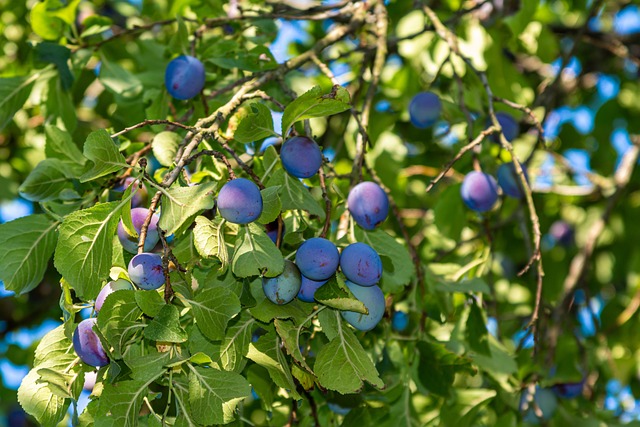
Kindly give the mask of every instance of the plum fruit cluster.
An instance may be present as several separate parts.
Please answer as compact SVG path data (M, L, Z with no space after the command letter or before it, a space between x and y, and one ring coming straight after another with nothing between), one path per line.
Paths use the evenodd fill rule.
M505 163L500 166L497 173L498 178L497 182L494 177L487 173L478 171L473 171L467 174L464 179L461 188L461 196L464 203L467 207L477 212L486 212L491 210L499 199L499 188L507 196L518 199L523 198L524 194L521 183L518 177L513 163ZM526 179L528 183L528 174L525 166L521 165Z

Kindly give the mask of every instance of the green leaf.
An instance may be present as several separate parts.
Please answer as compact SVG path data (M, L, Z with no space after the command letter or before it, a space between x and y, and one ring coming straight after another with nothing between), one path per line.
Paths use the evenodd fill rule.
M189 400L189 386L186 379L180 378L174 381L174 390L176 399L177 407L176 422L173 427L199 427L199 425L193 417Z
M268 182L268 187L276 186L280 186L279 193L282 205L282 209L287 210L296 209L305 210L311 214L317 216L320 221L324 221L325 215L325 211L316 199L315 200L309 191L298 179L291 176L282 169L278 169L272 175Z
M261 190L263 202L263 209L261 215L257 221L262 224L267 224L276 220L282 209L282 203L279 196L280 186L271 186Z
M124 357L124 361L131 370L132 379L141 381L145 381L150 378L156 378L164 373L166 369L165 367L169 362L172 355L168 352L153 352L149 354L143 354L144 350L142 346L130 346ZM132 351L132 349L140 349L137 351Z
M237 320L228 329L226 335L220 344L219 359L220 366L227 371L241 372L246 364L246 356L252 337L252 328L256 322L245 309Z
M120 202L114 202L98 204L90 208L74 212L67 216L60 227L58 242L54 259L55 267L70 284L80 298L89 299L94 299L101 289L103 281L107 280L112 264L112 258L113 236L116 231L121 209L128 200Z
M423 386L432 393L442 396L448 396L455 377L455 373L464 371L474 373L469 359L461 357L451 352L442 344L436 342L422 341L417 342L417 348L419 352L419 364L417 368L418 378Z
M250 395L251 387L244 377L234 372L222 371L212 368L194 367L189 364L189 400L193 417L195 421L205 425L210 425L227 423L235 419L235 408L245 398Z
M37 2L30 11L30 20L33 31L39 36L46 40L56 40L61 36L65 27L65 22L47 11L47 2Z
M106 89L118 97L129 99L138 98L143 90L143 86L138 77L115 62L110 61L103 57L101 63L102 63L99 78L100 82L104 85Z
M429 273L430 279L435 281L435 290L450 293L457 292L461 293L476 292L490 294L491 290L484 280L480 278L475 278L464 280L457 282L449 281Z
M69 172L75 177L79 177L82 173L86 163L86 159L73 141L69 133L53 125L47 124L45 127L46 142L45 151L47 158L55 158L63 162L68 168Z
M157 378L152 378L147 381L137 381L133 380L118 382L114 384L106 384L99 399L99 407L98 414L100 414L95 420L95 427L134 427L138 426L138 419L143 400L150 392L149 385Z
M198 216L195 220L196 224L193 231L194 245L197 251L202 257L209 258L215 258L219 259L224 269L229 263L229 256L227 246L225 242L223 220L217 216L212 221L202 216Z
M278 305L273 303L265 297L254 307L250 308L251 314L258 320L265 323L269 323L274 319L294 319L296 322L301 321L307 317L312 312L313 304L304 303L296 299L284 305Z
M280 251L273 242L267 235L263 229L254 223L251 223L241 228L240 233L237 238L231 266L234 275L241 278L259 275L263 275L267 277L274 277L282 273L284 268L284 259Z
M392 293L400 292L415 276L415 268L410 255L406 246L400 243L393 237L382 230L365 231L356 226L355 234L358 241L368 244L382 257L390 258L393 269L391 272L386 267L383 273L380 285L385 292Z
M436 204L433 209L434 219L436 225L439 232L452 239L456 240L460 240L460 235L466 223L466 209L460 196L460 185L452 185L447 187L438 195Z
M101 129L91 133L86 139L83 152L85 157L93 162L93 167L79 178L81 182L86 182L118 171L124 167L128 167L126 160L119 150L115 143L106 130Z
M299 399L300 397L297 392L293 377L285 356L282 352L280 343L281 343L280 337L273 332L269 332L261 337L256 342L249 345L249 349L247 357L259 365L265 368L269 371L269 375L275 384L289 391L294 398Z
M177 23L177 30L170 39L168 47L173 52L180 52L184 54L188 54L189 42L189 32L187 27L184 21L179 14L176 19Z
M119 358L126 348L127 340L135 333L141 330L145 325L139 319L142 313L136 302L135 295L138 291L132 290L120 290L111 294L105 301L97 317L97 322L99 329L113 348L113 353L114 357Z
M197 294L194 300L187 300L191 306L198 326L201 332L208 338L212 340L219 340L224 338L227 325L230 319L239 313L241 308L239 299L235 293L221 287L217 287L203 290Z
M181 326L180 323L180 315L178 309L173 305L167 304L162 308L158 314L149 324L144 331L144 335L147 339L158 342L181 343L187 341L187 334Z
M161 229L165 230L167 235L171 235L178 231L181 227L190 225L195 216L204 210L213 208L214 204L213 192L217 185L216 183L210 182L188 187L173 187L167 190L163 191L162 204L162 213L158 224Z
M182 140L181 136L176 133L168 131L158 133L153 139L152 146L153 154L161 165L168 167L173 166L175 155Z
M471 349L476 352L487 355L491 354L488 342L488 333L485 320L481 308L476 303L470 304L470 311L467 319L465 331L465 339L469 344Z
M274 132L272 113L264 104L258 102L249 104L248 108L249 112L240 122L234 134L234 139L241 143L251 143L265 138L271 136L279 136Z
M284 345L287 351L299 365L310 373L313 374L312 370L307 363L301 351L300 340L300 333L303 325L299 326L294 325L291 321L285 320L275 319L274 322L275 327L278 334L281 338Z
M4 78L0 78L0 132L6 127L13 118L16 112L21 109L29 97L34 84L39 75L38 73L31 76Z
M161 295L157 291L153 290L138 290L135 294L135 299L137 304L144 314L150 317L155 317L165 305L165 303Z
M25 411L37 419L41 426L56 426L65 416L70 401L59 394L71 394L76 398L78 393L72 390L74 379L65 375L69 374L73 375L79 373L80 365L72 366L75 362L77 357L73 351L71 341L65 336L63 324L45 335L36 349L35 354L34 367L23 380L18 391L18 400Z
M31 201L47 201L57 199L62 189L70 187L70 179L66 175L67 169L61 161L56 159L45 159L36 166L27 177L19 189L22 197Z
M333 115L350 109L350 96L348 91L341 86L335 85L330 92L326 92L319 86L314 87L293 101L285 108L282 120L282 128L284 136L288 135L291 126L295 123L302 120L318 117L323 117Z
M236 41L228 40L218 40L212 43L203 56L208 61L222 68L229 69L233 69L237 68L248 71L253 72L263 71L277 67L277 63L270 51L266 46L258 46L248 51L242 47L240 47Z
M48 120L55 122L59 122L61 120L67 130L73 132L77 126L78 120L75 106L72 99L72 92L63 90L62 81L58 78L53 78L49 80L47 98L45 108Z
M54 64L58 70L61 84L64 91L68 91L72 86L74 78L68 65L71 54L71 50L65 46L50 42L43 42L36 45L35 50L36 57L39 61ZM50 93L49 96L54 95Z
M361 391L365 381L375 387L380 389L384 387L384 383L380 378L375 366L352 331L342 325L341 319L338 320L337 336L321 349L317 356L314 369L320 384L324 387L343 394ZM334 316L339 317L340 313L336 311Z
M368 313L367 309L363 303L356 298L346 285L342 275L341 274L337 274L318 289L314 296L316 300L324 305L340 310L354 311L354 312L366 314Z
M41 282L56 245L57 236L55 231L60 222L53 222L45 215L38 214L24 217L0 225L0 246L3 252L0 263L0 278L4 283L5 288L20 294L28 292L33 289Z

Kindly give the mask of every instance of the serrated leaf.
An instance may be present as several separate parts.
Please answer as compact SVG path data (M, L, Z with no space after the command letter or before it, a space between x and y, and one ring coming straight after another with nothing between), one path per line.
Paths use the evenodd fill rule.
M348 328L343 326L341 320L338 318L337 335L327 345L323 346L317 356L314 369L320 384L324 387L344 394L357 392L362 389L365 381L380 389L384 387L384 383L380 378L375 366L354 334ZM335 311L335 316L340 317L339 312Z
M4 287L19 294L26 293L33 289L41 282L56 245L56 232L59 222L53 222L45 215L38 214L20 218L0 225L0 246L3 252L0 262L0 278L4 283Z
M153 290L138 290L135 294L135 299L137 304L144 314L150 317L155 317L165 305L165 303L161 295L157 291Z
M455 377L455 372L472 372L470 360L466 358L461 357L450 351L443 345L439 343L426 341L418 341L417 346L420 355L419 359L418 373L418 377L423 386L434 394L442 396L448 396Z
M113 238L116 231L120 215L120 210L128 200L120 202L114 202L98 204L90 208L74 212L65 218L59 230L59 237L54 260L55 267L70 284L80 298L87 300L95 298L101 289L103 281L107 279L112 265L112 258Z
M235 323L228 328L225 336L220 345L219 358L220 365L224 370L237 372L241 372L246 363L246 355L248 351L249 344L252 338L252 328L256 322L250 315L248 311L244 311Z
M161 165L168 167L173 165L175 156L182 139L178 134L168 131L158 133L153 139L152 145L153 154Z
M205 289L198 293L193 300L186 300L191 305L196 322L201 332L208 338L212 340L219 340L224 338L227 325L230 319L240 312L240 302L236 294L220 287Z
M139 97L143 89L142 81L134 74L117 63L102 57L100 73L98 78L108 91L112 93L117 97L131 99Z
M138 424L138 418L144 397L148 395L150 391L148 387L156 378L152 378L146 381L134 381L136 380L118 382L114 384L106 383L99 400L99 407L98 414L100 414L95 420L95 427L110 427L114 426L125 427L136 427Z
M263 229L254 223L242 227L237 238L231 265L234 275L241 278L260 275L268 277L274 277L282 273L284 269L284 259L280 251L275 245L273 241L269 238Z
M280 186L272 186L261 190L261 193L263 201L263 210L258 220L257 221L262 224L267 224L276 220L282 209L282 203L279 196Z
M291 126L298 121L318 117L323 117L333 115L350 109L350 96L348 91L341 86L335 85L329 92L325 93L320 86L316 86L311 89L293 101L285 108L282 120L283 135L287 135Z
M357 227L355 231L356 239L369 245L378 252L381 257L386 257L390 259L393 266L393 271L384 270L381 280L380 286L385 292L392 293L400 292L415 276L415 268L407 248L393 237L382 230L366 231Z
M218 184L210 182L197 185L190 187L173 187L167 190L163 191L162 202L162 213L158 224L161 229L165 230L167 235L171 235L178 231L181 227L190 225L192 218L199 214L203 210L213 208L214 204L213 192Z
M268 182L268 186L280 186L279 194L283 210L289 210L293 209L304 210L318 217L320 221L324 221L325 216L325 212L317 200L313 198L308 189L297 179L288 174L282 169L277 169L272 175Z
M274 323L276 330L282 341L287 351L299 365L313 375L313 371L308 365L300 349L300 337L301 327L298 327L290 321L285 320L275 319Z
M264 297L255 307L249 309L252 315L261 322L268 323L276 318L281 319L293 319L297 322L301 321L307 317L311 312L313 308L313 304L304 303L296 299L284 305L278 305L273 303Z
M70 182L65 165L60 160L54 159L45 159L38 164L31 172L19 188L19 191L22 197L28 200L36 202L40 201L43 202L57 199L61 191L66 188L70 187Z
M135 300L135 290L120 290L113 293L105 300L104 304L97 317L97 323L100 330L113 348L113 352L114 357L119 358L126 347L128 340L132 335L141 331L146 326L139 319L142 313Z
M79 181L85 182L116 172L128 166L124 157L119 151L115 143L106 130L102 129L90 133L87 138L84 145L83 153L85 157L93 162L93 167L81 176Z
M197 251L202 257L219 259L224 269L229 263L229 256L227 246L225 242L224 231L224 224L221 218L217 217L212 221L202 216L198 216L195 220L196 224L193 231L194 245Z
M280 344L281 342L280 337L273 331L259 338L257 342L250 344L247 357L259 365L267 369L271 378L275 384L289 391L295 399L299 399L300 397L296 390L295 383L285 356L282 352Z
M4 78L0 78L0 131L2 131L11 121L17 111L21 109L29 97L34 84L39 74L35 74L31 76Z
M54 64L59 74L60 88L54 80L50 86L47 102L48 106L52 98L61 96L67 99L70 99L67 92L72 86L74 79L68 64L71 56L71 50L65 46L56 43L48 42L41 42L35 46L34 53L38 61ZM70 119L73 126L69 126L67 119L64 123L69 131L73 131L77 122L77 116ZM52 91L53 88L62 90Z
M30 11L30 20L33 31L39 36L46 40L56 40L61 36L65 26L64 21L49 13L47 9L46 2L37 2Z
M251 387L244 377L233 372L223 371L212 368L194 367L189 364L189 400L193 417L199 423L208 425L228 423L235 418L235 409L238 403L251 394Z
M367 309L363 303L356 298L346 285L343 278L340 274L337 274L323 285L315 292L314 297L316 300L326 306L341 310L353 311L359 313L367 314Z
M175 52L181 52L187 55L189 43L188 41L189 37L189 33L185 22L179 14L176 19L177 23L177 31L175 31L169 42L169 47L170 51Z
M46 142L45 147L45 153L48 158L55 158L62 161L69 168L69 172L75 177L79 177L82 173L87 160L73 141L70 134L48 123L45 127Z
M274 130L272 114L268 107L261 103L258 102L247 105L248 114L240 121L234 135L234 139L241 143L248 143L255 142L270 136L278 136Z
M199 425L193 417L189 400L189 385L186 379L178 378L174 383L174 388L177 406L177 418L174 427L199 427Z
M150 378L155 378L163 374L166 369L165 366L169 363L171 354L168 352L157 352L149 354L139 354L144 351L141 346L130 346L129 350L136 348L141 349L136 352L132 351L127 352L124 357L124 361L131 370L132 379L141 381L145 381Z
M168 304L163 306L158 314L149 324L144 330L144 337L150 340L160 342L181 343L187 341L187 335L183 328L180 325L180 315L176 306Z

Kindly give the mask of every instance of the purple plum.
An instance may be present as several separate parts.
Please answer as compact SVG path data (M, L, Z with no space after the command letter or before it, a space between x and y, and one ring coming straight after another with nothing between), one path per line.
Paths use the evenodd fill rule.
M124 279L120 279L108 282L102 289L99 293L95 301L95 310L97 314L100 311L107 297L112 293L119 290L132 290L133 288L132 284L128 281Z
M328 280L316 281L308 278L302 275L301 282L301 286L297 296L299 300L306 302L314 302L315 293L321 286L325 284Z
M572 226L566 222L562 220L558 220L553 223L549 229L549 233L553 241L558 244L562 246L569 246L573 244L574 240L574 230Z
M290 174L298 178L308 178L314 176L318 171L322 164L322 153L319 147L315 141L305 136L295 136L285 141L281 149L281 159L284 169Z
M431 92L422 92L415 95L412 99L409 106L409 113L411 122L416 128L423 129L433 126L439 118L441 113L442 107L441 101L437 95Z
M100 340L93 328L96 323L97 318L89 318L80 322L76 328L73 335L73 346L76 353L84 363L96 367L101 367L109 364L109 360Z
M268 299L275 304L282 305L289 303L295 298L299 291L301 286L301 275L297 266L292 262L288 260L285 260L284 271L279 275L272 278L263 277L262 280L263 291Z
M372 230L387 218L389 207L389 202L388 197L384 190L377 184L369 181L365 181L358 184L350 190L348 197L348 209L356 223L361 227L367 230Z
M302 274L308 278L316 281L327 280L335 273L338 267L340 256L337 248L334 243L324 238L317 237L306 240L299 248L296 253L296 264Z
M490 175L482 172L472 171L465 176L461 189L461 196L465 204L471 209L478 212L485 212L491 210L498 199L498 186L496 180Z
M168 63L165 73L165 85L170 95L175 98L181 100L187 100L192 98L199 94L204 87L205 81L205 69L203 63L195 57L183 55L176 58Z
M143 185L138 188L131 200L131 207L133 208L142 207L146 205L148 200L148 192L145 186ZM138 181L133 177L127 177L121 184L113 189L117 192L123 192L135 182Z
M217 200L217 208L224 219L230 222L238 224L246 224L254 221L260 217L263 207L263 203L262 196L258 187L253 181L243 178L236 178L226 183L220 191Z
M124 249L129 253L136 254L138 247L138 238L129 234L124 227L122 220L118 223L117 233L118 237ZM148 251L152 250L159 240L157 225L160 216L154 213L148 228L144 246L144 250ZM131 211L132 222L137 233L139 234L148 214L149 210L145 208L133 208Z
M140 288L146 290L154 290L159 288L165 283L165 279L162 262L162 258L160 255L153 253L141 253L134 256L129 263L128 268L129 277L134 284Z
M505 163L498 168L497 177L498 184L506 195L513 198L519 199L523 197L523 193L521 189L521 184L513 163ZM527 182L529 181L526 166L521 164Z
M364 243L358 242L350 245L343 249L340 257L340 268L347 279L356 284L362 286L373 286L379 282L382 274L382 262L377 252L370 246Z

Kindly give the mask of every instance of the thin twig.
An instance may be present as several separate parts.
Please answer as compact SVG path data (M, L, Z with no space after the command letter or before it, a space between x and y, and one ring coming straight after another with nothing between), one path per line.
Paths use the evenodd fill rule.
M131 126L124 129L111 135L112 138L122 135L132 130L151 125L160 125L162 124L180 128L192 131L195 129L191 127L184 125L180 123L168 120L145 120L132 126Z
M322 192L322 196L325 203L325 220L320 237L325 238L328 232L330 226L331 220L331 214L332 204L327 192L327 189L325 179L325 173L323 167L321 166L318 173L319 173L320 185Z

